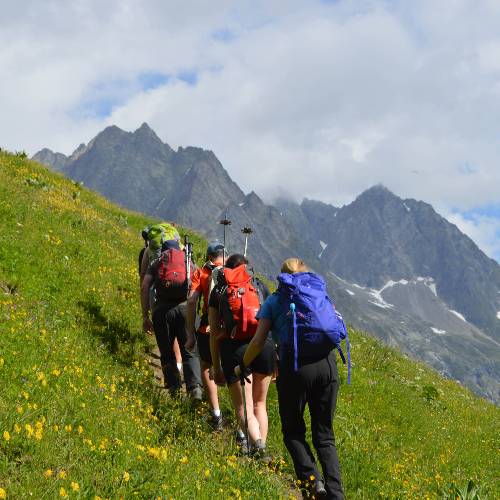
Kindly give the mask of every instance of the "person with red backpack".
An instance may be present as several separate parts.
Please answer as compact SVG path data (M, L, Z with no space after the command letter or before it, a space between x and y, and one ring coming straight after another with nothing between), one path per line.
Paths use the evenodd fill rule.
M185 348L186 336L185 326L186 300L189 287L188 276L194 268L188 254L180 249L179 240L167 240L162 243L160 256L149 265L141 286L141 303L143 318L143 329L146 333L153 328L160 353L160 358L163 374L170 393L174 396L178 395L181 387L181 379L174 351L174 342L177 338L181 350L184 378L187 391L195 401L201 401L202 397L200 370L197 354L189 351ZM153 283L156 291L156 299L152 307L152 322L149 316L150 305L149 294Z
M210 408L212 413L210 423L214 431L221 431L223 427L222 417L219 406L217 386L210 375L210 369L212 365L212 360L210 350L210 329L208 323L208 305L210 293L214 286L215 274L223 268L225 247L217 240L210 243L207 248L206 261L203 267L195 270L192 277L191 288L187 304L186 328L187 336L186 349L191 350L197 345L200 359L201 376ZM195 326L197 304L203 300L201 320L197 330Z
M339 380L334 350L338 350L343 360L344 356L340 348L340 341L346 339L350 367L349 346L346 327L342 318L328 297L325 282L320 276L310 272L300 259L290 258L283 263L278 280L278 290L265 301L257 316L259 322L257 330L245 353L241 364L235 368L235 376L240 377L259 355L266 344L268 333L272 329L274 339L279 346L279 374L277 380L278 401L284 442L292 458L304 498L344 499L340 473L340 469L332 425L339 386ZM314 456L306 440L306 429L304 414L306 403L310 409L312 438L323 472L323 477L319 472Z
M219 274L219 280L209 298L208 318L210 329L210 345L215 381L220 384L226 381L237 419L242 429L246 429L247 437L239 436L238 443L243 453L250 453L257 458L267 460L266 443L268 424L266 402L268 389L275 366L274 344L270 338L263 343L262 349L249 366L247 377L250 384L240 384L240 378L234 374L234 368L242 362L244 353L257 328L256 315L268 291L249 274L246 266L248 262L243 255L235 254L227 259L223 273Z

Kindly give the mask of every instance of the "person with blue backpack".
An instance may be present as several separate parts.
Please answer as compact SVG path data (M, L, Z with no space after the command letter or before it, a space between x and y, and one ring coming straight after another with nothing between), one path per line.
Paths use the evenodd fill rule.
M256 333L246 350L241 365L235 368L235 374L241 377L265 344L270 330L278 347L279 369L277 381L279 408L284 442L292 458L295 470L304 498L319 498L344 499L344 494L341 479L339 462L332 425L339 386L339 382L334 349L338 350L345 363L345 359L340 347L340 340L346 339L350 366L349 347L345 323L328 297L325 283L322 277L309 271L302 260L295 258L284 260L278 280L278 290L265 301L257 315L259 321ZM310 447L306 440L306 429L304 414L306 403L310 411L312 440L322 468L323 476L319 471Z

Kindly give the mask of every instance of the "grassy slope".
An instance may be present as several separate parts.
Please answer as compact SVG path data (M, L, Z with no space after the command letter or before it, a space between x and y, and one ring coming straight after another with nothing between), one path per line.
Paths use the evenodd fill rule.
M0 487L11 497L50 498L59 495L90 497L130 496L134 492L143 497L238 497L275 498L287 496L287 484L266 470L233 458L233 443L211 437L201 418L188 407L161 400L151 384L151 375L140 354L145 344L139 332L136 257L140 245L139 230L148 222L144 217L125 211L31 162L0 152L0 286L6 290L15 288L18 294L0 294ZM353 385L341 387L336 420L336 433L346 489L350 498L440 498L452 485L462 485L472 478L491 499L499 494L498 439L496 432L500 425L500 409L473 396L469 391L357 332L352 335ZM270 395L270 447L288 461L280 437L274 386ZM277 468L289 473L290 464L279 461ZM195 248L202 249L204 244L198 239Z

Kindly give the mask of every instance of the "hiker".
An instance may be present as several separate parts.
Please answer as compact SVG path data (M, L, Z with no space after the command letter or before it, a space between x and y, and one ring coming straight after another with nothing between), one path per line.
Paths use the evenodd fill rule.
M153 225L148 226L142 230L141 235L144 241L144 245L141 250L138 257L140 284L140 289L149 264L154 260L160 256L160 248L161 240L157 239L159 235L166 239L168 238L180 240L180 236L174 227L166 223L161 224ZM182 358L177 339L175 339L173 348L175 353L176 363L179 370L182 370ZM152 286L149 293L150 309L153 309L156 298L154 286ZM152 333L152 329L145 333Z
M261 353L251 362L248 378L251 383L244 385L246 405L246 423L242 391L239 378L234 372L234 368L242 362L244 353L257 327L257 321L255 317L266 292L253 280L246 267L248 262L243 255L235 254L227 259L223 273L220 273L218 283L210 295L208 316L210 331L210 344L215 382L221 384L226 382L237 419L242 429L246 430L247 436L238 435L237 442L243 454L250 453L257 458L267 460L266 443L268 428L268 419L266 407L267 393L275 365L274 344L270 338L263 341Z
M201 401L202 395L199 363L196 353L188 352L185 347L186 337L185 325L186 301L188 286L186 266L192 264L180 248L179 241L174 239L162 242L160 256L149 265L144 277L141 288L141 303L143 318L143 330L147 331L153 329L160 352L160 359L165 381L168 386L170 393L174 396L178 395L181 387L181 379L174 352L174 342L177 338L181 350L184 378L187 391L194 401ZM154 284L156 292L156 299L152 308L152 322L149 316L149 289Z
M318 325L326 325L329 330L337 328L345 330L345 325L326 295L326 287L322 278L310 272L302 260L295 258L284 260L278 280L279 284L278 290L265 301L257 316L259 321L257 330L244 355L242 364L235 369L235 376L239 376L267 346L268 331L272 330L274 340L279 346L279 361L277 385L279 408L284 442L292 458L296 474L302 487L304 498L319 498L344 499L339 463L332 426L339 384L335 355L330 339L325 332L318 333ZM322 478L306 438L306 427L303 416L306 403L310 408L312 438L323 472ZM315 314L307 316L300 311L307 302L307 294L314 299ZM297 323L305 330L309 325L309 332L316 343L308 345L305 337L297 337ZM313 315L319 324L314 325Z
M211 377L210 370L212 363L209 338L210 330L208 323L208 305L210 292L214 286L215 271L221 269L224 261L224 246L218 241L213 241L208 245L206 255L206 262L204 266L194 271L191 284L191 289L187 304L186 326L187 334L186 350L192 350L197 344L200 361L201 376L211 411L211 418L210 423L214 431L221 431L223 427L222 417L219 406L217 385ZM202 313L200 324L197 331L195 325L197 304L203 299Z

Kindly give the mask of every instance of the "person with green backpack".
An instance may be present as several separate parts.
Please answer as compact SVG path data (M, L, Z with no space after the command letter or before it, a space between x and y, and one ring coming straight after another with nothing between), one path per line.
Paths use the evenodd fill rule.
M257 315L258 322L257 331L245 351L242 363L234 369L235 375L241 378L265 345L268 333L272 330L274 340L278 344L279 370L277 381L278 401L284 442L291 456L304 498L344 499L344 495L332 423L339 387L339 380L334 350L338 350L344 361L344 356L340 348L340 341L345 338L350 367L349 346L346 327L342 318L327 295L326 285L322 277L309 271L301 259L291 258L284 261L278 280L278 290L265 301ZM306 425L304 419L305 404L310 408L312 440L323 471L321 475L306 438Z
M150 242L146 256L149 252L148 259L156 257L148 266L143 278L141 286L141 306L143 317L143 328L145 332L153 330L155 335L160 354L161 365L166 384L172 395L178 395L181 387L181 379L175 354L174 345L177 340L181 351L184 376L187 391L194 401L201 401L202 397L200 369L197 353L191 352L185 348L186 336L185 326L186 302L189 286L189 278L194 268L188 249L181 249L177 231L168 234L159 229L161 245L159 250ZM150 294L151 287L155 289L155 299L151 301ZM173 236L173 240L164 239ZM148 314L152 310L152 317Z

